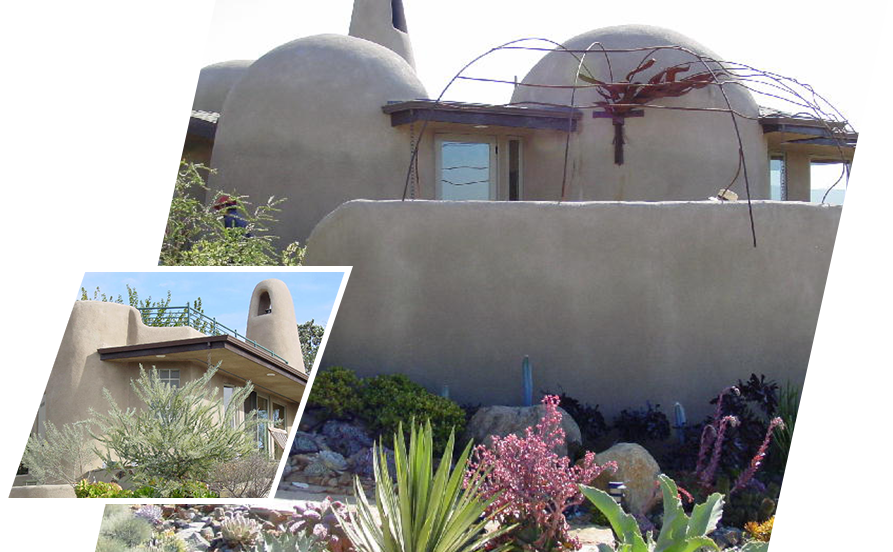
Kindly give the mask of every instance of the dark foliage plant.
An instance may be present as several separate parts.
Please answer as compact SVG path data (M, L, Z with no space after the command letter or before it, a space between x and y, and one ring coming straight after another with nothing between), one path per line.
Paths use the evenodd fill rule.
M767 424L777 413L779 387L774 381L766 379L765 375L751 374L746 382L741 380L734 386L739 392L724 394L718 413L719 418L733 415L738 421L737 426L728 428L719 462L720 471L729 475L735 475L748 464L755 451L759 449L765 437ZM710 401L710 405L718 405L719 396ZM711 423L710 418L704 423Z
M664 440L670 436L670 423L668 418L660 409L660 404L652 405L647 401L644 409L633 410L623 409L614 421L614 428L619 432L620 440L628 442L640 442L650 440Z

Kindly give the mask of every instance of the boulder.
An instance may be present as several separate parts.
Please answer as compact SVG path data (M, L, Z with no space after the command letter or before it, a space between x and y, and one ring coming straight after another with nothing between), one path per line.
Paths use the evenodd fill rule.
M306 432L298 431L295 436L293 443L292 442L291 454L301 454L314 453L320 451L320 446L314 435Z
M613 473L609 470L601 474L592 485L606 490L609 481L621 481L626 485L625 498L625 505L628 512L634 514L643 515L660 500L660 491L657 477L662 472L657 462L645 448L635 443L617 443L608 449L596 455L596 462L600 465L612 461L617 462L617 470Z
M526 433L526 429L536 425L542 418L545 413L545 407L541 405L527 407L492 406L479 408L470 421L467 428L467 438L471 438L477 443L482 443L488 446L492 444L492 436L498 436L502 437L513 434L523 437ZM565 443L556 448L555 452L562 456L566 456L568 452L568 445L579 447L582 441L579 426L568 413L559 407L559 411L562 415L562 427L565 432Z
M325 423L322 428L321 433L325 438L331 449L341 454L345 457L350 457L360 451L373 446L373 440L362 427L358 427L345 422L334 420L330 420Z

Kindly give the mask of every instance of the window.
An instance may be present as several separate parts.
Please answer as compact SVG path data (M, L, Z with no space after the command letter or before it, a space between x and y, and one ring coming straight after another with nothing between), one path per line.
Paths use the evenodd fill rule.
M770 200L784 201L787 200L787 189L785 165L785 157L782 155L772 155L770 158Z
M437 136L436 141L437 185L437 198L445 200L496 200L496 137L478 136Z
M158 375L162 383L166 383L175 388L178 388L180 384L180 369L157 369Z

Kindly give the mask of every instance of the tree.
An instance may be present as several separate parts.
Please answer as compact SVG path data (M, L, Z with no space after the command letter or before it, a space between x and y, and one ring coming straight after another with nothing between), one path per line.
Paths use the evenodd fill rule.
M317 352L325 333L325 326L315 325L315 319L311 320L297 326L302 350L305 369L309 372L312 368Z
M34 434L29 437L21 463L28 469L28 474L40 484L49 484L66 483L74 486L87 471L87 466L96 458L85 422L79 422L72 424L65 424L59 430L51 422L44 422L44 438Z
M285 200L272 197L252 210L246 196L208 188L201 174L212 172L207 167L183 161L178 173L158 265L179 266L218 266L231 265L250 266L271 265L286 266L303 264L304 248L297 242L292 242L279 251L274 245L278 237L269 234L269 225L277 221L274 215ZM243 226L226 227L224 211L233 211ZM193 195L195 189L204 190L213 200L209 205ZM222 198L226 198L226 210L218 210L214 208Z
M256 448L256 429L261 422L252 411L239 421L242 405L254 388L249 381L245 387L236 389L228 403L224 407L222 398L217 398L218 389L208 387L209 382L218 369L219 364L210 367L203 376L178 388L161 381L155 368L149 374L140 365L140 378L130 383L134 393L146 405L142 410L120 408L107 389L102 390L109 404L109 413L103 414L91 409L92 423L98 426L98 431L90 433L105 449L96 448L96 452L108 467L134 469L134 480L140 483L154 482L158 486L158 479L178 483L194 480L205 481L215 465L251 454Z

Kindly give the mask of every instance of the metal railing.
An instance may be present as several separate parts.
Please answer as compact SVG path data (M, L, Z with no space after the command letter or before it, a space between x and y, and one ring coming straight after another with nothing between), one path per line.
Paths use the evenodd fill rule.
M187 305L188 306L158 307L138 307L144 324L155 327L166 327L189 326L207 335L228 335L233 337L263 351L288 365L288 361L264 346L217 321L216 318L209 317L203 313Z

